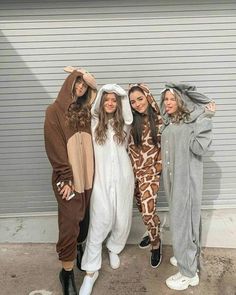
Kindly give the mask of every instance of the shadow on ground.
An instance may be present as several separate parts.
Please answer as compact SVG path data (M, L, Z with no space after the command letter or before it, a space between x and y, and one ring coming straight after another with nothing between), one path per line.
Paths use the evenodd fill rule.
M62 295L61 288L58 278L58 274L60 270L60 264L57 260L54 244L0 244L0 282L1 286L0 293L2 295ZM107 251L104 248L103 255L103 262L99 277L95 285L92 295L157 295L170 295L179 294L179 292L168 289L165 284L165 279L171 275L177 272L176 268L170 265L169 259L172 255L172 248L169 246L163 246L163 261L158 269L152 269L149 265L149 249L141 250L135 245L127 245L121 255L121 267L117 270L112 270L109 266ZM191 287L180 294L209 295L236 295L236 282L235 278L236 268L236 249L208 248L204 248L202 252L202 269L200 273L200 284L196 287ZM81 284L84 274L76 269L76 281L78 288Z

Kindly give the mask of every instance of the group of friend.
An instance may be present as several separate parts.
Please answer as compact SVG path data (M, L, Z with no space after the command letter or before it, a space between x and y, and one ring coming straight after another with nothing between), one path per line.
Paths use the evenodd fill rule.
M102 262L102 245L105 240L111 268L116 269L120 267L120 259L119 255L124 248L130 232L132 218L133 196L148 232L139 243L140 249L151 245L150 262L151 267L156 268L160 265L162 257L162 242L160 236L160 220L157 214L157 198L161 174L169 207L170 226L174 256L170 258L170 263L178 267L178 273L166 279L166 285L173 290L183 290L199 284L200 226L203 168L202 156L208 149L212 140L212 117L215 112L215 102L198 92L192 85L170 83L165 85L158 105L147 85L141 83L129 85L127 92L118 84L106 84L98 90L95 77L85 69L70 67L64 69L68 74L54 103L47 108L44 128L46 152L53 169L52 185L58 204L58 218L59 236L57 244L57 252L63 267L59 275L64 295L91 295L94 284L98 277ZM75 282L73 269L75 259L80 270L87 271L78 294Z

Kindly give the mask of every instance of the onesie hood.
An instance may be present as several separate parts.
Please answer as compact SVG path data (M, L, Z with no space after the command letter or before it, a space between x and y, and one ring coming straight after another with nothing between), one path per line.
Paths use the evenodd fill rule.
M103 86L102 86L98 92L97 96L95 100L95 104L93 107L95 116L97 113L98 115L101 99L102 97L104 92L109 93L115 93L119 96L121 97L122 109L122 113L125 123L125 124L129 125L132 123L133 119L133 117L127 94L127 93L122 87L117 84L107 84Z
M147 99L147 100L151 106L154 110L156 112L159 114L160 113L159 108L157 103L148 86L148 85L141 83L139 83L135 84L131 84L129 85L128 96L131 91L133 89L131 88L138 87L143 91L145 96Z
M79 70L75 70L70 74L68 76L65 80L58 94L56 101L65 112L67 111L70 105L74 102L75 102L76 98L73 94L73 90L75 82L77 78L77 77L81 77L85 81L88 86L88 103L90 106L93 102L96 96L97 90L97 86L96 81L93 75L83 69L77 69Z
M186 107L190 113L189 119L185 119L185 123L189 123L194 121L203 113L205 109L205 105L212 101L211 99L210 99L206 96L205 95L198 92L197 91L196 87L192 85L179 83L174 83L170 82L170 83L165 84L165 88L162 90L161 95L160 110L165 124L169 124L170 120L170 116L165 112L164 101L164 95L167 90L169 90L173 93L177 93L182 99L183 100Z

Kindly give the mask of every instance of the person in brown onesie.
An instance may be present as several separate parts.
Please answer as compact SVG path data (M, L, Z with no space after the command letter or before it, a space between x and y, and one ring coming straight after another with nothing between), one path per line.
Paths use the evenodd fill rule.
M59 92L56 100L47 108L44 127L45 145L46 152L53 169L52 178L52 187L58 203L58 216L59 238L56 247L59 259L62 263L62 269L59 276L61 282L64 295L77 295L74 279L73 267L77 253L77 240L81 240L86 238L88 221L84 223L86 228L83 228L83 220L88 207L93 184L94 168L94 159L91 135L91 116L90 112L91 104L96 97L97 89L95 78L84 69L75 69L68 66L64 71L71 72L65 80Z
M152 247L150 259L150 263L153 268L156 268L160 265L162 257L162 248L160 236L160 220L156 211L156 201L159 188L160 177L162 169L161 156L160 128L162 124L159 108L148 87L143 84L135 84L130 86L128 93L129 98L132 109L134 119L132 125L128 147L136 181L135 192L136 203L148 232L148 236L145 238ZM140 243L142 245L144 241Z

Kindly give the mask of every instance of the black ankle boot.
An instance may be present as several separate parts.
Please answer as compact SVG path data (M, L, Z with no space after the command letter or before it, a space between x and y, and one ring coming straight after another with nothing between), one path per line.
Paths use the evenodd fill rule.
M79 270L83 271L81 268L81 264L83 253L84 253L83 244L79 243L81 244L77 244L77 266Z
M59 275L60 281L61 282L63 291L63 295L77 295L77 292L75 283L74 278L74 274L73 270L69 271L62 269Z
M157 249L152 249L151 252L150 263L153 268L157 268L160 264L162 259L162 241L160 240L159 248Z

